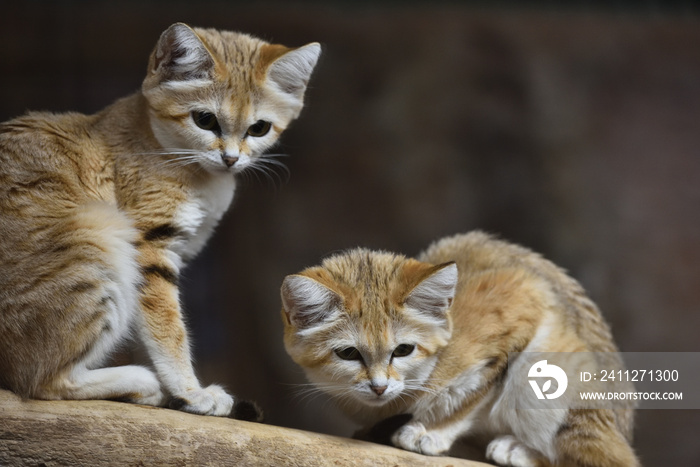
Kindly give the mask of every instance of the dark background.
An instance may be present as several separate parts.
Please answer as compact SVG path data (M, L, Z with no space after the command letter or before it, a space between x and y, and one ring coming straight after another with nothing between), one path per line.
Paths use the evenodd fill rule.
M280 172L281 181L243 179L231 210L205 251L184 273L184 302L194 341L197 369L204 383L223 382L235 395L259 401L272 424L344 435L354 430L325 398L299 395L304 375L287 356L282 345L279 287L284 276L316 263L328 253L358 245L415 254L439 237L480 227L540 251L580 280L604 312L623 351L699 351L700 303L700 20L693 3L621 2L583 2L563 8L547 1L526 7L502 1L498 7L442 2L158 2L142 0L135 2L15 2L3 6L0 21L0 118L4 120L30 110L93 112L140 87L149 54L161 31L174 22L244 31L291 46L319 40L324 48L301 117L284 136L280 149L292 176ZM700 466L700 411L640 410L637 417L636 446L645 466Z

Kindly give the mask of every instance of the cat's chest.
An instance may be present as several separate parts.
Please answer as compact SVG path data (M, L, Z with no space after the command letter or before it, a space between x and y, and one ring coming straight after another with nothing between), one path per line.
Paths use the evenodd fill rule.
M198 185L192 189L186 201L180 205L175 214L174 223L178 231L182 233L180 240L173 243L171 249L186 261L194 257L202 248L211 235L214 229L230 205L235 191L235 178L228 173L221 176L216 176Z

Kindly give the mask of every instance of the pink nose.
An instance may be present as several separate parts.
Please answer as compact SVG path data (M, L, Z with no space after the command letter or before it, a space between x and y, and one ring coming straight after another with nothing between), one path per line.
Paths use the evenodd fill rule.
M226 166L230 168L231 167L236 164L236 163L239 159L239 157L232 156L222 155L222 159Z
M372 385L370 386L372 390L372 391L376 393L379 397L380 396L386 391L387 387L386 385L380 386L376 386Z

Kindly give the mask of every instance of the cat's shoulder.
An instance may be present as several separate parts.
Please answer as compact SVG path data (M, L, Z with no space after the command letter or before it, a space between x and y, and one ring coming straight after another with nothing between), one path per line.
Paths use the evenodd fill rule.
M4 122L0 123L0 139L7 144L13 141L20 141L24 144L28 141L45 142L60 140L65 141L75 141L83 135L87 136L87 131L93 119L89 116L75 112L57 113L41 111L31 111L23 115ZM41 145L35 148L40 149Z

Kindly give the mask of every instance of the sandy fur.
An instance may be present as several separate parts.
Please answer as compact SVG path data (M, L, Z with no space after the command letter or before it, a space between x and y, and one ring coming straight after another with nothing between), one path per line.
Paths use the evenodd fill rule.
M318 266L288 277L282 287L286 350L319 388L335 396L340 408L358 423L369 426L394 415L411 412L413 419L393 434L392 442L401 448L433 455L447 452L457 439L475 432L492 438L486 454L499 465L528 466L568 465L603 466L631 466L639 464L631 448L633 408L614 410L578 410L574 409L516 410L529 387L508 377L508 354L520 352L611 352L605 367L622 367L607 324L579 284L552 263L530 251L480 232L448 237L433 244L415 260L398 255L359 249L331 257ZM322 287L333 295L334 313L315 322L295 323L295 309L287 304L305 305L309 297L293 286L304 281ZM397 393L374 395L362 388L370 386L377 373L382 373L388 387L401 387ZM349 361L338 357L335 350L356 347L362 357ZM400 343L416 344L414 352L404 357L393 356ZM453 290L445 286L450 276L440 273L455 265L458 271ZM424 302L422 306L412 306L412 296L419 290ZM314 309L324 308L315 298Z
M0 385L26 397L56 399L119 399L161 406L171 397L182 410L203 414L228 415L234 400L220 386L201 387L192 367L188 334L180 311L178 281L181 268L201 250L234 197L236 175L262 162L262 153L276 142L280 134L301 111L305 86L321 49L315 43L296 49L273 45L242 33L192 28L179 22L163 32L150 58L142 89L94 115L31 113L0 125ZM111 353L131 336L142 340L154 369L133 366L103 368ZM196 123L193 112L207 112L216 116L216 129L205 130ZM271 123L270 133L252 137L247 130L260 119ZM306 67L289 70L288 58ZM272 78L282 68L283 83ZM290 83L296 84L294 91L283 90Z

